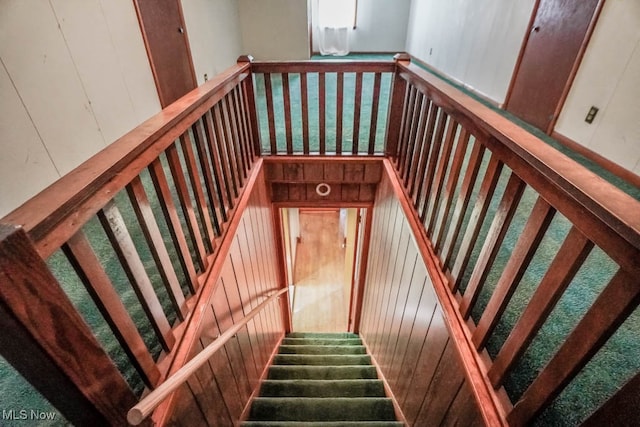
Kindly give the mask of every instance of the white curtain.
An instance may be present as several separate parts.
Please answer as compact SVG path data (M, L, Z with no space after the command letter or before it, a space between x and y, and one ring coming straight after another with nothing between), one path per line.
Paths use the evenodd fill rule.
M327 55L341 56L349 54L349 36L355 22L356 0L318 0L318 30L319 38L318 42L321 55Z

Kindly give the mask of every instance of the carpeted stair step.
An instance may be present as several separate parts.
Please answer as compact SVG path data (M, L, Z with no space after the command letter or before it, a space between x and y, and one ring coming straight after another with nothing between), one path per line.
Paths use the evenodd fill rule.
M358 379L356 380L334 380L330 381L314 380L267 380L262 383L260 391L260 396L265 397L385 397L385 393L383 381L375 379Z
M329 333L307 332L293 332L288 334L287 333L287 338L323 338L338 339L351 338L360 339L359 335L352 333Z
M395 421L395 414L391 399L387 398L372 397L349 398L312 398L302 397L285 399L268 397L256 397L252 404L249 417L250 420L272 421Z
M242 424L243 427L404 427L403 423L395 421L341 421L319 422L280 421L247 421Z
M289 354L283 355L279 354L274 357L273 365L331 365L335 366L340 365L371 365L371 359L369 355L327 355Z
M282 345L326 345L333 346L350 345L361 346L362 342L360 338L291 338L287 337L282 340Z
M374 366L366 365L319 366L307 365L280 365L270 367L267 375L267 379L281 380L298 379L326 380L347 379L377 379L377 373Z
M279 348L279 354L328 354L332 355L343 354L366 354L366 347L362 346L348 345L344 346L336 345L321 345L317 346L311 345L281 345Z

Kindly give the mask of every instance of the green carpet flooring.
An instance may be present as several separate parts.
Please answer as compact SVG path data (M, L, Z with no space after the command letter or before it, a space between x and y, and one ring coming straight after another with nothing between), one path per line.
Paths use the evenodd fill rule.
M243 427L260 426L347 426L398 427L404 425L396 421L392 401L386 397L382 381L378 379L376 370L359 337L354 334L292 333L285 337L261 386L258 396L252 402L248 421L243 423Z

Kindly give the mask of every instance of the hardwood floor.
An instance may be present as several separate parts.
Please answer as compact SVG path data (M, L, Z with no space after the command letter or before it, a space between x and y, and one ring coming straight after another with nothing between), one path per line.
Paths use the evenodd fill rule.
M294 271L295 290L292 321L294 331L307 332L346 332L348 327L348 312L351 284L344 281L345 250L342 246L343 240L340 234L339 211L300 211L300 233L301 241L298 245Z

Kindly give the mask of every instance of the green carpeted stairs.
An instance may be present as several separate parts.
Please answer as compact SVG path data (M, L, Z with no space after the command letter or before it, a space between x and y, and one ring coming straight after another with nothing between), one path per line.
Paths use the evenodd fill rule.
M399 427L404 424L396 421L392 400L386 397L382 381L377 378L377 372L358 335L347 333L291 333L284 338L267 376L260 389L259 396L253 400L248 419L241 425L245 427L262 426L348 426Z

